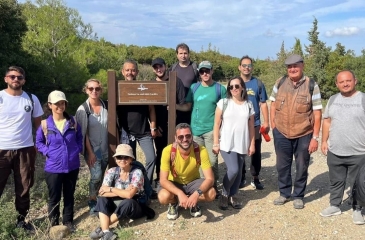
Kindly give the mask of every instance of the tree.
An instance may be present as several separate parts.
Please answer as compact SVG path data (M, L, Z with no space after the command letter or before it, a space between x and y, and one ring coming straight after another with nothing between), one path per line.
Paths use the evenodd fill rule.
M335 52L340 56L344 56L346 53L345 45L344 47L341 43L337 42L339 43L336 43L336 47L334 51Z
M292 51L293 54L297 54L303 57L304 55L303 53L301 44L300 39L296 38L295 37L296 41Z

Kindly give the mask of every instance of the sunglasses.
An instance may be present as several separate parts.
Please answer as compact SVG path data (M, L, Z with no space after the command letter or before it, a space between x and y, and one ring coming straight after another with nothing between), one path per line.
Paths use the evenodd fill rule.
M19 80L24 80L24 76L20 75L19 76L13 75L8 75L5 77L9 77L11 80L15 80L17 78Z
M86 89L88 89L91 93L92 92L95 90L97 92L101 91L101 87L95 87L97 88L90 87Z
M210 74L211 70L209 69L200 69L199 72L202 76L204 73L209 74Z
M244 68L252 68L252 64L242 64L241 66Z
M238 89L240 88L240 85L239 84L236 84L228 86L228 88L229 90Z
M117 161L118 159L119 161L124 160L124 161L129 160L130 157L128 156L117 156L115 157Z
M179 141L183 141L185 137L186 140L190 140L192 137L192 135L191 134L187 134L185 135L181 135L177 136L177 138Z

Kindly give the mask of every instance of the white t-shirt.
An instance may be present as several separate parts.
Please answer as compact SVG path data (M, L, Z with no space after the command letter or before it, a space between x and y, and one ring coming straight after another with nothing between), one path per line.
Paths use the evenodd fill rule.
M246 101L242 104L237 104L231 99L222 99L217 103L217 107L222 110L223 108L223 100L227 104L226 108L223 114L222 127L221 125L220 149L226 152L235 152L241 154L247 154L250 144L249 138L249 134L248 121L250 116L255 114L252 103L250 101Z
M10 95L3 89L0 93L0 150L14 150L30 146L34 146L32 132L32 127L31 114L33 106L28 94L23 91L22 95L18 96L14 96ZM33 118L43 115L43 111L38 98L33 94L32 97L34 104Z

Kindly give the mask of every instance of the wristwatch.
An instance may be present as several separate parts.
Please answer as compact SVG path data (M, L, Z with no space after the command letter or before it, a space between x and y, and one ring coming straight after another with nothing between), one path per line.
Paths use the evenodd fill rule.
M203 193L202 190L198 189L196 190L198 193L200 197Z
M313 136L312 138L318 142L319 141L319 137Z
M156 131L158 129L156 128L151 128L152 131Z

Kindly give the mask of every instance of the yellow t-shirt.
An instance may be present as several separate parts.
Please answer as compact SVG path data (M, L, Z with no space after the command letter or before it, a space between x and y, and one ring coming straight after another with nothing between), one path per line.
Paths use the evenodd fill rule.
M59 121L54 120L56 128L63 134L64 126L65 128L66 119L63 119Z
M177 177L175 178L172 173L170 167L170 158L172 143L164 148L161 159L161 171L169 172L168 180L182 184L186 184L191 182L196 179L200 178L199 167L201 167L197 164L195 156L193 144L191 147L191 150L188 159L183 159L178 150L178 148L176 152L175 163L175 169L177 173ZM211 166L208 153L205 147L200 146L200 153L201 165L203 170L211 168Z

